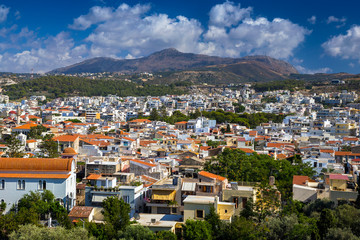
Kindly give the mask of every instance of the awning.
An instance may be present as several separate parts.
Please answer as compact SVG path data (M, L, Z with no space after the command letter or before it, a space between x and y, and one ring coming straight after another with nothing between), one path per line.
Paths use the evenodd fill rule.
M175 196L176 192L175 190L153 190L152 193L152 200L164 200L173 201L175 200Z
M102 201L108 197L105 195L93 195L92 200L92 202L100 203L104 202Z
M182 186L182 191L192 191L192 192L196 190L196 183L194 182L184 182Z

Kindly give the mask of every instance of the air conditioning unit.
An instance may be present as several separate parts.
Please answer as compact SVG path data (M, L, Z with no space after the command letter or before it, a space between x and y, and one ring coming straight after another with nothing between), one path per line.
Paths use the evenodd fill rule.
M151 223L156 223L156 219L152 218L151 221Z

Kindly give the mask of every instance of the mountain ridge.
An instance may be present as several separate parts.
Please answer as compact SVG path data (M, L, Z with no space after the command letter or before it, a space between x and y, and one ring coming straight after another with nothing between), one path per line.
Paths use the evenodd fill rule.
M88 59L72 65L52 70L48 73L55 74L74 74L86 72L90 73L111 72L137 73L142 72L153 72L185 71L199 69L203 71L215 69L233 73L241 79L247 79L254 82L258 76L261 81L273 80L277 78L282 79L291 74L298 74L298 71L290 64L284 61L265 56L248 56L240 58L230 58L226 57L210 56L202 54L188 53L183 53L173 48L170 48L155 52L145 57L134 59L117 59L106 57L99 57ZM247 71L247 69L253 69L258 72ZM262 75L271 77L261 77Z

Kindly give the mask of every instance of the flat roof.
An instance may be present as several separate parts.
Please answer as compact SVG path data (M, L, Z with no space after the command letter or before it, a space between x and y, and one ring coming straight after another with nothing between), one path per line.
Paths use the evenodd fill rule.
M186 197L183 201L185 203L192 203L207 204L214 203L215 201L215 197L199 196L190 195Z

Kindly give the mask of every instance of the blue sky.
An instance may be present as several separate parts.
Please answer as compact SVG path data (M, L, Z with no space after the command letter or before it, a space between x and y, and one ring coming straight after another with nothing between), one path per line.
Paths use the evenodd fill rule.
M360 2L353 0L344 2L319 0L315 1L304 0L300 1L267 0L221 1L212 0L194 1L126 1L104 0L53 0L49 1L37 0L28 1L22 0L6 0L0 2L0 71L23 72L45 72L55 68L70 65L94 57L103 56L119 58L138 58L166 48L173 47L183 52L190 52L227 57L240 57L248 55L266 55L291 62L300 72L306 73L327 72L331 73L338 72L360 73L360 16L358 12Z

